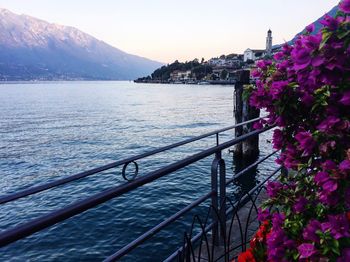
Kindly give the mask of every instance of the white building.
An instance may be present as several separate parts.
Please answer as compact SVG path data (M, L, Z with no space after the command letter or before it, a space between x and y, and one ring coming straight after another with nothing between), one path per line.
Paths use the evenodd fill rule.
M265 50L261 50L251 49L249 48L244 51L244 62L247 62L249 60L255 61L256 60L262 58L265 53Z
M174 81L189 80L191 79L191 70L183 71L179 71L177 70L170 73L170 79Z
M226 63L226 59L218 58L212 58L208 60L209 65L214 66L224 66Z

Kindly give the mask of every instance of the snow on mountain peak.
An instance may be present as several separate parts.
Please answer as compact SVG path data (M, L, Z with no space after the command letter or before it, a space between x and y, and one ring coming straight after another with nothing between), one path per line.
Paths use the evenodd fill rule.
M0 9L0 43L10 47L17 47L21 46L32 47L47 47L51 44L58 41L66 42L69 41L72 43L86 47L93 42L94 38L72 27L65 26L47 22L27 15L17 15L5 9ZM61 42L56 44L62 44Z

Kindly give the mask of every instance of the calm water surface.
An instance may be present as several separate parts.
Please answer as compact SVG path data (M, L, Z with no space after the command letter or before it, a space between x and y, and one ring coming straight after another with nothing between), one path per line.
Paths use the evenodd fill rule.
M129 82L48 82L42 83L0 84L0 191L2 195L89 169L204 133L233 124L232 109L233 86L209 86L136 84ZM210 157L123 196L113 200L8 246L0 250L0 261L100 261L183 207L210 190ZM4 230L91 195L124 182L121 177L121 168L116 168L64 186L0 206L0 231ZM188 227L194 214L205 213L207 202L202 207L175 223L127 256L123 261L161 261L182 245L183 233ZM197 152L201 149L215 145L215 136L211 138L139 161L139 176ZM272 159L258 168L257 182L275 167ZM232 176L235 167L230 154L226 151L222 153L226 161L227 175ZM261 156L271 152L271 145L266 141L270 134L261 137ZM233 138L233 130L220 136L221 142Z

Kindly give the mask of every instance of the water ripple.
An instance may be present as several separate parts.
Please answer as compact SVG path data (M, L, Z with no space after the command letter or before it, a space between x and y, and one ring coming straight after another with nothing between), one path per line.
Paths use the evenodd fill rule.
M126 82L60 82L54 83L11 84L0 85L0 194L9 193L99 166L191 137L233 124L232 111L232 87L226 86L145 85ZM210 166L213 157L209 157L121 197L110 201L4 248L0 251L0 261L97 261L102 260L158 223L210 190ZM91 195L123 183L120 167L32 196L0 206L0 230L4 230ZM190 214L185 216L123 259L125 261L160 261L182 244L183 234L195 213L205 213L208 201ZM138 161L141 175L145 174L216 144L215 136L195 143ZM273 169L275 165L272 159L259 167L257 181ZM228 177L232 177L235 167L231 156L226 149L222 154L226 162ZM271 145L265 141L271 134L261 137L261 157L271 152ZM220 135L220 141L225 142L233 137L233 131Z

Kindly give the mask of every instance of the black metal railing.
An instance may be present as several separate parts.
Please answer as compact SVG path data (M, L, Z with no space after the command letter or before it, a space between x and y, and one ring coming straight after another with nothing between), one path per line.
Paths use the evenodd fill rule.
M4 231L0 233L0 248L42 230L124 194L212 155L215 156L211 166L211 191L206 193L159 224L155 226L121 249L107 258L106 261L115 261L129 253L138 246L187 213L204 202L210 199L210 207L205 221L196 215L195 219L201 228L200 232L193 236L193 230L184 234L184 241L181 247L168 257L168 261L177 259L181 261L199 260L204 257L211 262L225 257L225 261L234 256L233 251L240 247L244 251L248 238L248 225L243 229L239 216L239 210L249 202L253 203L249 212L248 221L254 209L256 213L258 193L262 192L266 181L271 180L282 168L277 168L270 176L249 191L241 195L237 201L233 202L226 194L228 185L233 184L246 173L277 153L277 150L251 164L239 172L232 178L227 179L224 159L222 157L222 151L273 128L273 126L266 127L260 130L253 131L220 144L219 135L226 131L252 123L262 118L258 118L248 121L192 138L139 155L115 162L71 176L41 185L32 187L19 192L0 197L0 204L11 202L24 197L57 187L67 183L97 174L103 171L122 166L122 175L126 182L120 185L110 188L47 214ZM216 139L216 145L171 164L148 173L142 176L138 176L138 167L137 160L194 142L214 135ZM240 236L239 244L235 249L230 246L235 221L238 221ZM135 172L131 177L127 177L126 170L131 163L135 165ZM206 254L204 254L202 246L205 246ZM215 251L219 247L220 252Z

